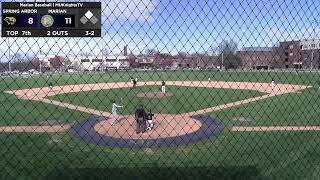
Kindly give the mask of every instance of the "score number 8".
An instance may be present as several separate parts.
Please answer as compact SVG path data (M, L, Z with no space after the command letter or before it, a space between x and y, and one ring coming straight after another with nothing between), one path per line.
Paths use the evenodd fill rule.
M30 24L30 25L34 23L32 22L34 22L32 17L31 17L29 18L28 19L28 24Z

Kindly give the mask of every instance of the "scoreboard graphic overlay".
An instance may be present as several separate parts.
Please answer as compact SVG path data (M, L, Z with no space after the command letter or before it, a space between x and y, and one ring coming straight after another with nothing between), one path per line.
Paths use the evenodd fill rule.
M101 2L2 2L2 37L101 37Z

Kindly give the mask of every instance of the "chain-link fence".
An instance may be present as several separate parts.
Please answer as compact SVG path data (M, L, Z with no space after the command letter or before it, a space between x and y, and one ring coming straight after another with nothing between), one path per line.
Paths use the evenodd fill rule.
M320 175L319 166L320 96L320 78L319 1L295 0L286 1L206 0L193 1L189 0L109 0L100 2L101 10L90 10L77 4L78 10L69 10L66 4L50 6L47 12L33 12L24 10L42 8L41 4L56 3L47 1L21 2L21 9L2 5L2 37L0 41L0 155L1 179L197 179L318 179ZM23 18L19 13L26 14L36 18L28 21L29 30L23 35L36 36L54 26L59 28L49 33L60 37L14 37L16 31L8 32L4 28L19 26ZM72 27L80 29L88 28L90 23L102 31L84 31L88 37L64 37ZM40 3L31 8L22 3ZM62 17L68 18L59 24L57 18ZM39 20L39 25L33 26L34 21ZM69 5L80 2L68 1ZM65 22L66 28L59 27ZM80 11L78 15L71 14Z

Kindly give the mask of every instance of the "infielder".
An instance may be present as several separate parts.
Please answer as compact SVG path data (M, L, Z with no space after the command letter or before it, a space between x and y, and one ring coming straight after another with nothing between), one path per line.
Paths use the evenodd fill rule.
M164 93L166 92L165 82L163 81L162 80L161 92Z
M272 87L275 87L276 83L275 83L274 79L272 79L271 84Z
M131 81L133 85L133 87L136 87L137 83L137 78L135 79L131 78Z
M115 99L112 103L112 120L111 125L115 125L115 123L116 123L118 119L118 115L117 112L118 108L124 107L117 104L116 103Z
M53 88L53 84L50 82L49 81L48 88L48 92L52 92Z

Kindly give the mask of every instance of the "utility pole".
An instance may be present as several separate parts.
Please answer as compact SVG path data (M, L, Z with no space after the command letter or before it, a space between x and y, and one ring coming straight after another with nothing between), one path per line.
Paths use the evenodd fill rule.
M7 38L6 37L6 41L5 41L7 45L8 49L8 56L9 54L8 63L8 71L11 72L11 60L10 45L10 41L9 40L11 39Z
M40 75L42 72L41 64L42 66L41 58L40 60L41 57L41 53L42 55L41 47L40 50L40 54L39 58L40 57L39 59L38 57L39 62L39 69Z
M222 50L222 64L221 68L223 71L224 67L224 52Z
M314 48L312 46L312 53L311 62L310 69L312 70L313 69L313 65L314 55Z
M313 26L313 41L311 45L312 50L312 54L310 67L311 71L313 68L314 54L314 50L317 48L315 43L316 39L316 29L315 31L316 26ZM319 24L320 20L314 19L312 22L317 25Z
M42 62L39 58L39 69L41 75L42 72Z

